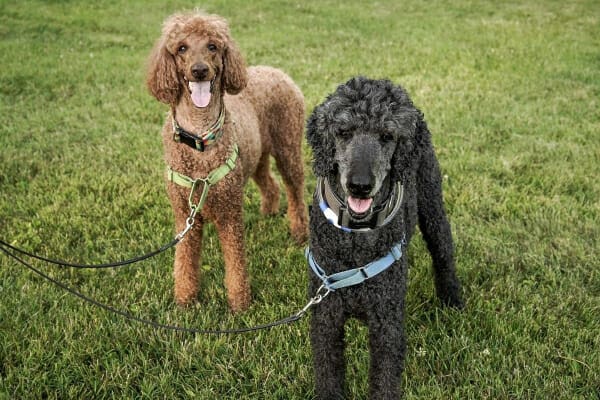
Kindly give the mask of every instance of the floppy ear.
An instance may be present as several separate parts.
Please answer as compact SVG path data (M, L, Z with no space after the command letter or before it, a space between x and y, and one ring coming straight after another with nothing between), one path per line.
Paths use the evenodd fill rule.
M223 86L227 93L234 95L238 93L246 87L248 78L245 62L235 42L229 37L223 58Z
M411 171L416 171L420 164L422 155L424 149L431 145L430 134L422 113L417 109L413 109L412 116L412 125L409 132L398 141L392 160L392 164L391 177L393 182L400 181L404 183L405 178L409 175Z
M416 110L417 114L416 127L413 143L413 148L412 152L411 159L413 163L412 167L416 168L421 164L421 159L426 151L432 148L431 138L431 134L429 130L426 122L424 118L424 114L420 110Z
M148 61L148 65L146 81L149 90L156 99L164 103L171 105L176 105L180 95L180 86L175 61L173 57L166 49L166 41L162 38L155 44Z
M312 149L313 155L313 171L316 176L328 177L335 173L334 159L335 155L335 143L329 139L329 133L323 122L323 118L319 118L319 105L313 112L309 118L307 124L307 129L306 134L307 140Z

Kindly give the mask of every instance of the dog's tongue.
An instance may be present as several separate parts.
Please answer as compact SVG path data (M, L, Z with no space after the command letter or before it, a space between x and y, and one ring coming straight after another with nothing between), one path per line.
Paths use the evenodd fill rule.
M353 211L358 214L362 214L368 211L371 206L372 202L372 198L365 199L355 198L351 196L349 196L347 201L348 205L352 211Z
M208 106L211 99L210 81L203 81L199 82L189 82L189 88L191 92L191 98L195 106L203 108Z

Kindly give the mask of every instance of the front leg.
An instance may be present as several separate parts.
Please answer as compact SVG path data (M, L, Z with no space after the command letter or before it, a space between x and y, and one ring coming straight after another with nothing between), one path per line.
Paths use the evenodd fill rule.
M445 305L462 308L463 304L460 292L460 283L456 275L454 259L454 249L450 225L445 212L443 202L441 174L431 143L427 141L417 173L417 194L419 226L433 261L434 276L437 295Z
M310 335L315 378L316 396L317 400L335 400L344 399L344 385L346 364L344 354L344 331L345 317L340 303L336 301L335 294L330 294L328 298L314 308L310 325Z
M399 400L401 392L400 384L404 363L406 344L401 306L395 310L371 315L368 321L370 361L369 374L369 399L376 400Z
M227 199L227 204L223 203L219 205L221 209L215 216L215 225L219 238L224 258L225 268L225 284L227 291L229 304L232 311L237 312L244 311L249 307L251 300L251 292L247 270L244 246L244 230L242 204L242 193L238 190L239 193L232 193Z
M191 304L196 300L197 296L199 280L199 267L201 256L203 229L203 223L202 219L198 214L192 228L178 244L175 249L174 272L175 287L174 289L175 299L178 304L183 306ZM178 233L183 231L186 226L186 221L189 215L187 197L183 190L168 182L169 188L169 196L175 215L175 228Z

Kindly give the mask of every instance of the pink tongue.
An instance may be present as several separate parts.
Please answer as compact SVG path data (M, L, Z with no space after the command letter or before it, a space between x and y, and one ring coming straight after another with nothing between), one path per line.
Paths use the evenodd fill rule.
M352 197L348 197L348 205L352 211L353 211L358 214L360 214L364 213L369 210L370 207L372 203L372 198L365 199L361 199Z
M201 82L189 82L189 86L191 93L191 97L193 102L196 107L207 107L211 99L210 85L210 81L203 81Z

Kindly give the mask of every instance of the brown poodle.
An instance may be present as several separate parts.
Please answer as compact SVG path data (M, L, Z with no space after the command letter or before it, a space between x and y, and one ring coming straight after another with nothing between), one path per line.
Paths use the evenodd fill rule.
M175 293L176 302L184 306L194 301L197 295L203 224L208 221L214 222L220 240L225 262L225 285L227 289L229 305L234 312L244 310L249 306L251 295L244 252L243 231L243 188L249 177L254 179L261 191L261 213L276 214L279 208L279 186L270 171L270 154L274 157L287 191L288 209L292 236L299 242L305 241L307 236L307 218L304 200L304 179L301 146L304 124L304 102L302 93L289 77L279 70L265 66L247 68L235 42L231 38L226 21L222 17L195 12L188 14L177 14L168 18L163 25L162 35L156 44L150 57L147 78L147 84L152 95L160 101L170 105L171 111L162 129L166 163L175 171L192 179L203 178L226 162L237 143L239 155L232 170L209 190L205 204L196 217L194 226L176 248L174 265ZM180 233L186 226L186 220L190 212L188 201L190 190L167 179L167 190L175 215L175 229ZM222 112L225 116L222 128L217 127L211 136L206 134L220 118ZM175 134L176 128L192 139L191 143ZM200 137L210 139L194 147Z

